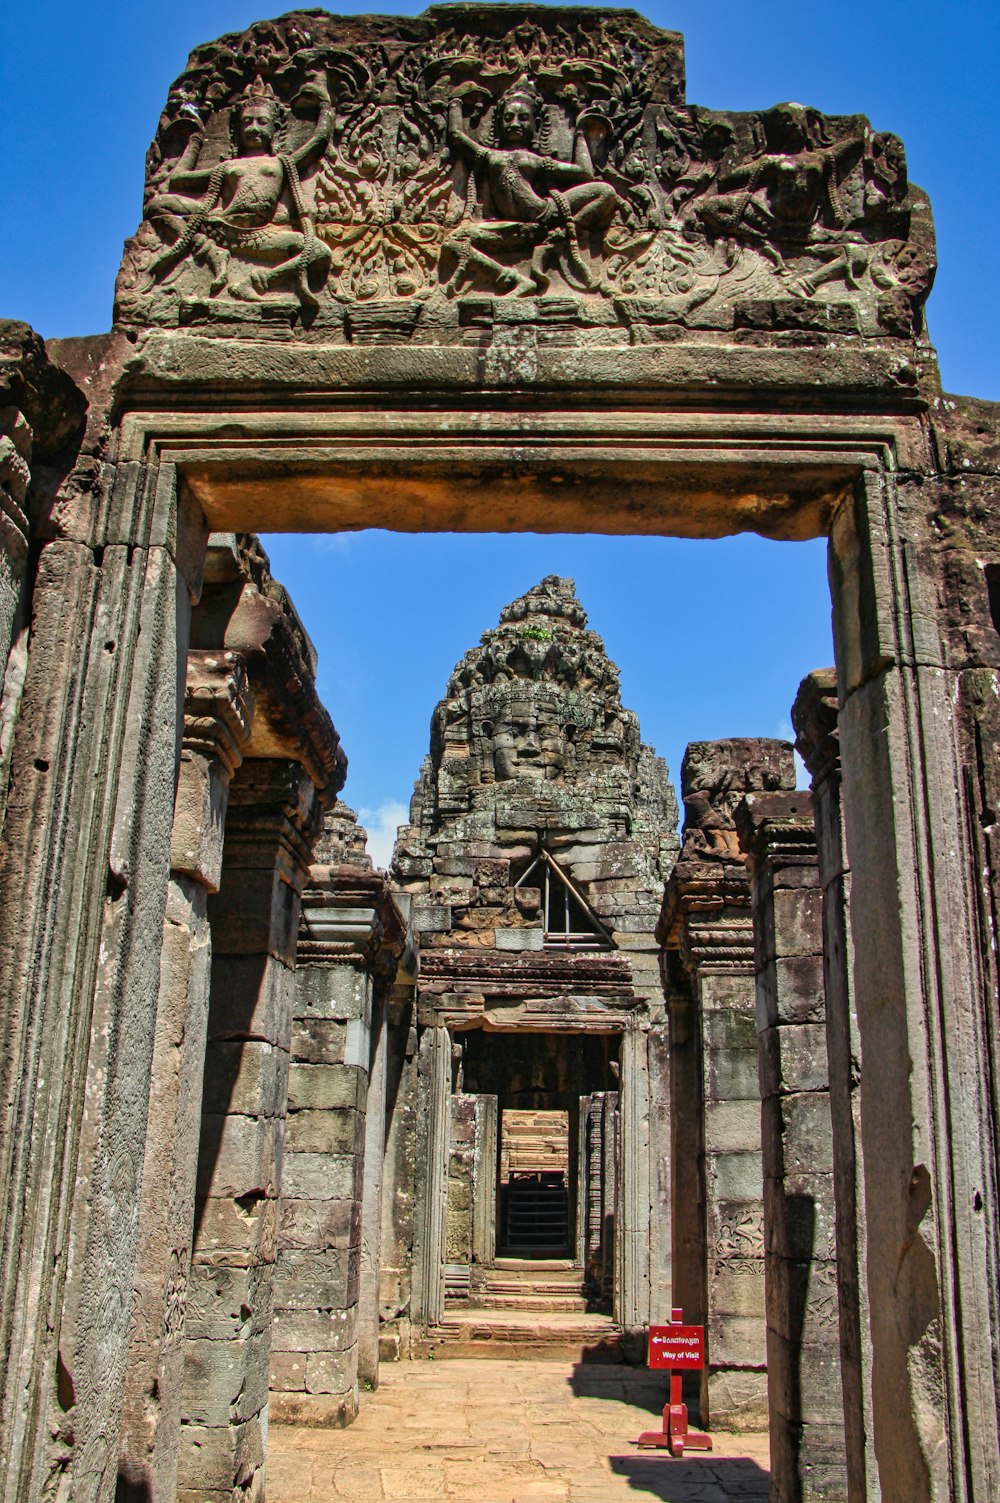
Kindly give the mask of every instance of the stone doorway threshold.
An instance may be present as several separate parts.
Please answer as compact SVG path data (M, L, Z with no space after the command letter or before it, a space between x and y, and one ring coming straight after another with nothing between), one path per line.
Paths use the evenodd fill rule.
M457 1310L448 1312L442 1322L429 1330L426 1336L411 1340L411 1352L414 1358L458 1359L503 1357L510 1360L539 1360L619 1363L624 1360L622 1330L609 1316L597 1313L504 1309L500 1310Z
M662 1376L642 1369L531 1359L404 1362L384 1365L379 1390L363 1396L360 1417L345 1431L270 1425L267 1470L267 1503L410 1503L434 1498L454 1503L729 1503L767 1503L770 1479L767 1435L716 1435L714 1453L679 1459L637 1450L633 1441L661 1410L665 1388Z

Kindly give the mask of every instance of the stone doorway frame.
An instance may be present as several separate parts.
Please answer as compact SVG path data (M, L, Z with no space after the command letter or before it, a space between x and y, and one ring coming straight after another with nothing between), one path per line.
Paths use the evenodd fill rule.
M627 1330L648 1324L650 1296L650 1081L643 1043L645 1036L633 1014L609 1006L607 1015L588 1027L553 1027L553 1018L520 1018L506 1027L492 1023L485 1031L500 1035L556 1033L570 1037L589 1032L619 1037L619 1101L622 1172L620 1185L621 1223L615 1234L614 1318ZM413 1324L423 1333L443 1320L445 1308L447 1186L450 1143L451 1062L454 1034L445 1017L427 1013L421 1047L418 1159L424 1166L417 1206L413 1255Z
M315 531L378 525L395 530L559 530L709 536L742 530L792 538L829 535L847 846L852 869L866 873L852 897L856 1001L867 1070L862 1088L873 1337L879 1360L872 1391L881 1462L915 1498L931 1484L953 1498L988 1496L995 1422L991 1396L976 1384L976 1349L988 1350L994 1273L981 1189L991 1182L992 1124L985 1071L972 1080L962 1061L987 1055L983 989L954 709L955 672L947 667L937 629L933 576L897 501L897 472L933 470L918 397L886 370L884 411L856 416L846 370L836 398L790 364L778 379L748 351L735 377L706 348L671 388L658 387L658 352L580 351L549 384L541 353L450 351L438 376L439 351L339 351L335 374L319 349L283 374L281 346L268 350L268 371L236 367L221 343L194 339L183 361L154 335L119 399L125 410L110 449L109 483L95 509L87 496L63 516L64 535L98 549L119 544L163 557L195 594L208 530ZM92 781L92 813L66 842L51 822L17 859L14 885L24 895L11 925L41 934L44 903L59 911L59 934L76 934L75 993L98 1010L151 983L125 933L100 941L106 874L98 857L113 844L136 855L128 876L154 908L167 883L167 840L139 848L138 829L169 829L171 777L148 776L174 756L153 734L185 647L190 604L165 567L125 571L116 601L123 663L152 662L151 676L106 680L99 640L91 638L83 583L66 585L63 630L83 647L78 668L107 714L106 755ZM61 787L91 760L87 737L60 699L49 720L62 745ZM919 1417L940 1344L948 1445L934 1444ZM66 1216L67 1190L49 1206L24 1257L44 1284L46 1229ZM25 987L57 1008L62 980L48 972L48 950L29 958ZM103 1141L114 1141L117 1111L130 1110L131 1133L145 1108L117 1102L111 1078L101 1116ZM729 393L732 378L749 383L766 409L747 413ZM32 1368L46 1344L24 1329L21 1350ZM127 1247L116 1245L113 1284L129 1277ZM394 405L396 392L429 392L423 407ZM856 373L858 405L870 403L871 371ZM517 387L522 408L501 410L501 386ZM928 1256L900 1263L899 1248L923 1241ZM927 1165L937 1201L925 1204L918 1166ZM615 408L585 403L596 388L614 393ZM32 1305L27 1318L41 1336L43 1309ZM94 1267L104 1269L105 1249L94 1244Z

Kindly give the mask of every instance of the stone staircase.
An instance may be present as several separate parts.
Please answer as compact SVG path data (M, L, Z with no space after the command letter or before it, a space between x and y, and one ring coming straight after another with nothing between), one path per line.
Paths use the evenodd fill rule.
M583 1312L587 1310L582 1269L568 1260L552 1259L499 1257L492 1268L478 1271L467 1305L470 1310L518 1310L540 1314Z
M588 1309L582 1267L566 1258L500 1256L491 1268L451 1268L445 1315L441 1323L411 1341L411 1356L444 1359L478 1357L531 1358L606 1363L640 1360L623 1354L623 1333L608 1315Z

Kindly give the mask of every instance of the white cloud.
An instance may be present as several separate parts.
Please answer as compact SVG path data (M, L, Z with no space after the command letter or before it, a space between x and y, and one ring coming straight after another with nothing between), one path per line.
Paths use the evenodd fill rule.
M344 555L352 551L355 538L354 533L341 532L319 535L313 535L310 540L315 552L322 554Z
M397 800L385 800L376 808L361 808L358 812L359 821L367 831L367 847L368 853L376 867L385 868L389 866L398 826L408 822L408 808Z

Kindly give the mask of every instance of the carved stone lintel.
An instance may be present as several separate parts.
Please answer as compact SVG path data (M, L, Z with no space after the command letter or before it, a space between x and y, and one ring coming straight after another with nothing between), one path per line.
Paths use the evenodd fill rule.
M330 342L461 342L463 323L503 321L500 304L538 303L531 322L553 322L586 343L598 326L614 331L614 342L654 342L688 328L807 333L816 340L872 334L912 339L933 274L934 252L925 200L908 182L902 144L858 116L827 116L793 103L740 115L685 104L682 37L654 27L631 11L525 6L455 6L400 23L388 17L340 18L316 12L286 16L197 49L171 89L149 154L142 224L126 248L115 299L120 323L190 327L226 336L257 327L279 335L301 321Z

